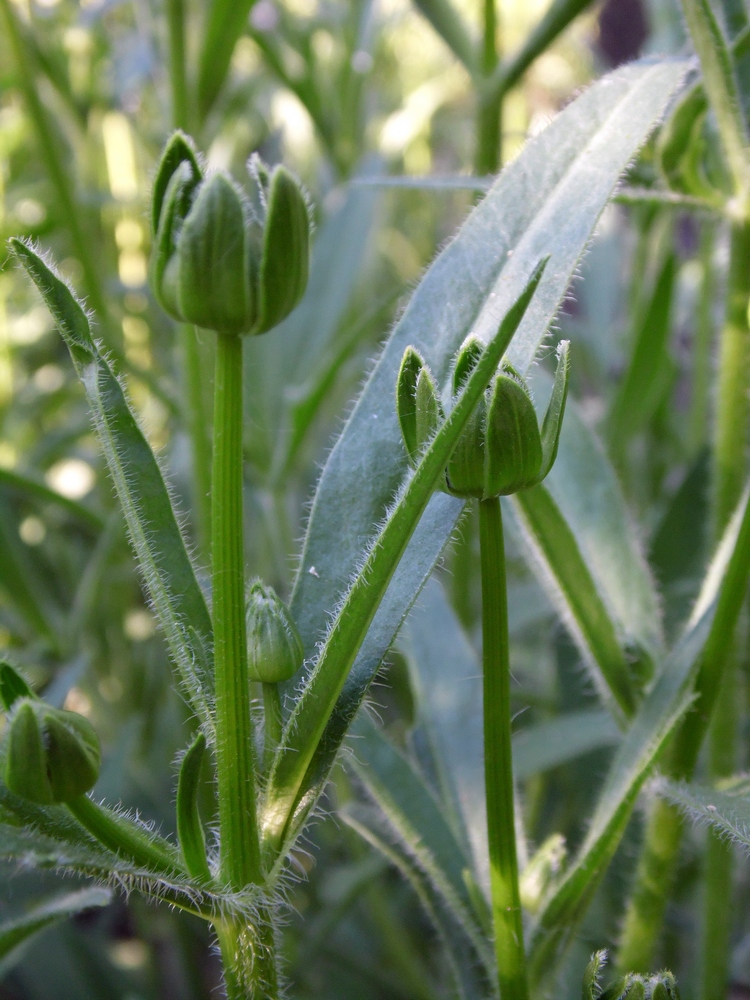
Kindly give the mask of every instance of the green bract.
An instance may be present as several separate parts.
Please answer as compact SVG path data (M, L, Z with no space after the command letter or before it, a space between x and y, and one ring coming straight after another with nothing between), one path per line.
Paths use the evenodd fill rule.
M152 261L153 286L164 309L176 319L230 335L264 333L279 323L298 305L308 281L310 225L306 201L298 181L281 165L269 172L256 156L249 164L257 187L260 215L253 209L244 193L227 174L220 172L205 177L189 139L177 132L166 146L154 184L152 203L154 246Z
M560 345L554 388L541 430L525 382L509 364L500 367L471 417L454 450L446 470L446 490L453 495L483 499L512 494L536 485L549 473L556 456L567 392L569 344L565 341ZM411 463L416 465L422 452L444 419L433 376L418 352L409 346L404 353L397 382L397 410L403 438ZM455 400L481 355L483 346L477 338L469 337L462 346L455 360L452 382L452 396Z
M276 683L290 679L301 667L304 657L303 647L295 624L286 606L277 595L273 588L259 581L252 583L247 599L246 612L248 655L248 672L251 680L266 683Z
M100 766L100 747L98 737L88 720L76 713L55 709L34 698L21 698L15 702L13 711L9 719L6 740L5 780L10 791L24 798L40 804L71 802L92 788L98 777Z

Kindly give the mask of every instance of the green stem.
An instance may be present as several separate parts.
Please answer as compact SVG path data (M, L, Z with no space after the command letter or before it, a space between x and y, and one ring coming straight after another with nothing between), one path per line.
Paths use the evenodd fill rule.
M269 770L275 752L281 740L282 734L282 707L278 683L263 683L262 688L264 708L265 736L264 740L265 770Z
M68 809L73 815L97 840L114 853L127 858L140 867L173 877L183 877L188 875L167 843L162 846L155 842L153 837L141 830L125 817L121 817L100 806L87 796L81 796L68 803Z
M34 61L9 0L0 0L0 5L16 62L19 82L30 118L33 124L45 169L55 190L57 204L65 219L65 226L70 234L75 255L80 261L91 305L103 324L107 322L108 315L98 270L90 247L91 243L80 222L81 209L76 205L70 182L70 174L55 138L56 130L38 95L33 71Z
M169 68L173 109L173 121L176 128L188 131L190 126L189 118L190 106L188 95L185 48L185 17L184 0L167 0L166 10L169 38Z
M695 50L700 60L705 90L715 114L721 140L735 186L735 193L744 200L748 195L748 137L742 114L740 97L730 51L714 11L711 0L681 0L683 12L690 32Z
M511 738L510 673L504 545L501 506L498 498L480 501L479 510L482 595L484 733L485 777L492 905L500 993L504 1000L529 1000L517 866Z
M657 799L652 804L648 818L635 878L635 886L627 909L617 957L618 970L622 975L628 972L643 973L650 972L663 924L666 907L673 883L683 824L679 811L672 805Z
M216 732L216 760L222 876L234 890L261 881L261 874L255 796L255 771L247 662L244 590L242 439L242 341L239 337L218 334L217 338L214 421L212 559Z
M475 158L475 170L478 175L492 174L498 171L501 161L501 114L504 91L491 92L485 87L479 86L478 91L477 134L477 148ZM484 0L484 17L481 64L481 72L485 78L490 77L498 63L499 57L496 38L497 28L496 0Z
M181 325L179 329L183 361L183 383L185 399L184 415L190 436L192 453L193 505L196 515L196 532L199 549L207 556L209 547L211 528L211 456L209 422L204 399L204 366L196 331L192 325Z
M273 929L267 908L261 907L257 924L229 920L215 921L214 926L221 951L227 1000L279 1000L278 977L275 958L276 952Z
M748 302L750 298L750 223L737 223L731 229L729 269L725 318L720 339L713 456L713 536L716 541L727 523L741 495L747 467L746 456L750 402L747 389L750 379L750 330L748 326Z
M709 424L709 408L711 369L711 351L714 329L713 310L716 288L716 279L713 258L716 233L716 222L712 219L703 221L699 256L703 272L697 309L693 351L691 407L689 422L689 441L692 454L697 455L706 443L707 436L706 431Z
M750 407L748 384L750 377L750 329L748 325L748 303L750 299L750 276L747 272L750 252L750 223L732 226L725 321L721 332L714 451L713 512L714 540L718 540L739 500L747 471L747 450ZM731 845L710 830L707 839L702 951L702 997L709 1000L726 994L729 971L731 930L733 855ZM713 664L713 669L719 675L714 682L716 690L710 728L709 774L713 782L732 774L736 765L738 725L737 698L737 649L734 645L724 663Z

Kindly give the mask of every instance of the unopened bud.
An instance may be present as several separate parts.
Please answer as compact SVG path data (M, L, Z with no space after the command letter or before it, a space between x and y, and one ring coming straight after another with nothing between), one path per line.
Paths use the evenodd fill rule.
M397 381L397 411L405 446L411 463L415 466L424 448L436 432L443 419L443 413L432 374L420 355L414 348L408 347L404 353Z
M19 796L40 804L47 804L71 801L90 790L98 778L100 766L100 747L98 737L88 720L76 713L55 709L37 699L23 698L16 702L9 719L6 740L5 780L10 791Z
M277 325L292 311L302 297L308 281L310 224L306 200L298 181L281 165L269 172L256 158L250 164L258 190L262 218L258 217L244 193L227 174L219 172L205 178L189 140L178 132L167 146L154 184L152 214L155 232L152 274L155 292L165 310L176 319L230 335L262 333Z
M251 585L247 600L246 613L248 661L249 676L251 680L266 683L276 683L288 680L301 668L304 658L303 646L290 612L271 587L257 581Z

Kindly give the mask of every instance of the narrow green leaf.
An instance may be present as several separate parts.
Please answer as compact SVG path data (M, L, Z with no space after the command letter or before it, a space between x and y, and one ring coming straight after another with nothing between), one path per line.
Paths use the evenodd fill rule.
M663 397L673 371L673 364L668 350L677 266L675 256L669 254L662 267L641 321L637 326L628 368L618 387L609 418L609 432L613 456L622 457L628 441L643 429Z
M496 997L492 981L481 975L481 967L470 941L445 907L443 901L420 868L398 843L394 843L391 830L384 824L382 814L359 804L351 803L340 814L342 819L368 843L381 853L388 861L396 867L411 885L432 924L438 931L442 952L446 957L457 996L463 1000L483 1000L488 996Z
M95 887L80 890L52 898L36 905L21 916L0 923L0 977L9 970L18 948L41 931L54 924L89 909L106 906L111 902L112 894L108 889Z
M529 552L531 564L539 581L561 617L582 655L604 704L609 705L621 720L632 715L636 701L627 661L618 639L616 628L574 534L547 488L543 484L516 495L510 502Z
M517 779L524 779L563 765L589 752L619 745L622 737L610 714L604 711L582 710L568 713L525 728L514 734L513 747L514 773Z
M207 9L202 33L198 69L197 91L198 111L201 120L205 119L218 97L229 70L231 59L236 43L247 27L248 18L255 0L210 0Z
M196 714L209 729L212 674L208 651L212 641L211 620L182 537L160 468L128 404L121 386L93 340L85 313L68 288L26 244L14 239L10 245L37 285L65 341L82 382L148 590L186 693Z
M478 43L473 37L470 29L463 17L450 0L414 0L415 5L457 58L462 62L471 75L478 70Z
M177 796L177 828L179 843L187 869L192 877L200 881L210 881L211 875L207 859L205 837L199 811L198 801L201 768L206 748L206 739L200 732L183 758L180 768Z
M422 353L440 385L447 379L454 355L470 330L485 337L541 253L552 253L554 259L511 346L508 359L523 375L532 362L541 339L565 294L578 261L618 179L657 122L685 70L684 62L628 65L607 76L568 106L505 170L453 240L432 265L392 333L382 355L325 466L314 500L291 607L309 657L314 657L331 609L337 606L362 561L363 540L369 539L403 480L408 465L394 403L396 376L405 348L411 344ZM404 617L439 558L464 505L449 496L434 495L427 508L358 655L324 739L300 791L299 818L320 794L347 728Z
M445 906L461 926L484 962L489 978L493 965L493 953L485 929L477 919L464 874L471 866L470 860L445 819L442 805L432 794L409 760L393 746L371 720L362 715L354 725L353 733L357 739L357 753L349 763L369 796L382 812L392 834L434 887L433 891L442 897Z

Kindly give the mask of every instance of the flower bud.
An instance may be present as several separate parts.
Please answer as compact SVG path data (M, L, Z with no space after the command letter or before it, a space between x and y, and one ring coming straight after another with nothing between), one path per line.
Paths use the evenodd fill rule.
M256 580L249 590L246 608L248 663L249 676L251 680L266 683L276 683L290 679L301 668L304 658L303 646L290 612L272 588Z
M244 193L227 174L220 172L205 178L188 139L178 132L166 147L153 188L152 217L155 230L152 276L155 292L165 310L176 319L230 335L265 332L280 323L300 301L308 282L310 226L307 205L298 181L280 165L269 173L256 157L250 165L258 190L262 218L258 218Z
M494 377L464 429L449 462L446 475L449 492L462 497L475 497L482 499L512 494L536 485L546 477L556 456L567 392L568 351L566 343L561 348L552 396L540 431L535 411L525 382L510 365L504 364ZM481 342L471 337L459 351L454 368L453 394L457 396L476 364L482 350Z
M416 465L421 452L435 433L444 418L435 383L430 371L417 351L409 346L404 353L397 381L397 412L406 449L412 465Z
M100 747L98 737L88 720L76 713L55 709L37 699L23 698L16 702L8 723L6 741L5 780L10 791L19 796L40 804L47 804L71 801L90 790L97 780L100 767Z

